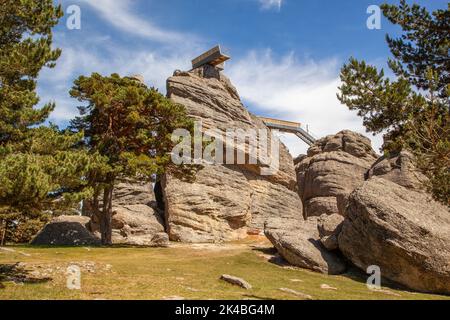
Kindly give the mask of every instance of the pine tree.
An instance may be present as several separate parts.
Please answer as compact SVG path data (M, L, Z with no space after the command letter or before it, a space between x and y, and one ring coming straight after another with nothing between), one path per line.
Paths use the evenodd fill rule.
M52 29L58 22L63 13L60 6L55 7L52 0L23 0L19 1L11 0L0 0L0 84L0 146L3 152L7 151L8 144L20 141L31 126L43 123L54 108L54 104L47 104L41 109L35 108L39 101L36 92L36 80L40 71L44 67L54 67L56 61L62 52L58 49L54 50L50 47L52 43Z
M46 127L42 126L55 106L52 102L39 109L35 106L40 102L36 92L37 80L40 70L45 67L53 68L61 52L59 49L52 50L52 30L62 15L61 7L54 5L52 0L0 0L0 221L0 244L7 240L21 242L29 240L52 215L71 206L77 201L91 193L85 180L86 171L97 165L101 158L89 155L86 151L78 148L83 134L74 135L68 132L62 132L55 126Z
M450 67L450 3L447 10L437 10L431 14L424 8L417 5L408 5L405 0L401 0L399 6L386 4L382 6L383 14L393 23L400 25L404 33L397 40L387 35L387 42L394 57L387 62L398 79L393 80L385 77L384 71L352 58L341 70L342 85L337 98L351 110L357 110L367 130L373 133L384 133L385 142L383 148L386 153L399 151L405 147L415 154L418 166L430 178L427 186L437 199L450 206L450 87L449 77Z
M148 88L137 80L113 74L108 78L95 73L88 77L81 76L74 83L71 96L88 105L79 107L81 116L72 121L71 128L77 132L84 132L86 146L91 152L99 154L107 159L107 164L99 167L89 173L89 182L94 190L93 205L94 214L100 217L100 226L103 245L111 245L112 197L115 183L118 178L129 177L150 180L154 180L156 176L163 173L170 165L170 153L174 145L171 137L173 130L181 128L192 130L194 124L186 115L184 107L173 103L153 88ZM102 208L98 207L100 194L102 193Z

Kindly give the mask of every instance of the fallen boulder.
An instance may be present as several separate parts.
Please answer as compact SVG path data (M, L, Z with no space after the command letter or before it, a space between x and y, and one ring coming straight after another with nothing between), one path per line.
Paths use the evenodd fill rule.
M100 239L88 230L86 226L87 226L90 220L88 217L78 216L60 216L55 218L47 224L44 227L34 238L31 242L32 245L43 245L66 246L81 246L100 245Z
M344 273L346 269L346 264L337 254L326 249L321 243L318 228L318 217L313 217L305 221L297 220L289 220L275 219L269 220L266 224L265 234L275 247L280 255L291 264L302 268L306 268L317 272L334 275Z
M368 266L374 265L379 266L384 277L418 291L450 294L450 213L448 208L436 202L427 193L414 191L382 178L373 177L358 188L350 195L346 209L346 218L339 236L339 248L346 257L357 266L365 271Z

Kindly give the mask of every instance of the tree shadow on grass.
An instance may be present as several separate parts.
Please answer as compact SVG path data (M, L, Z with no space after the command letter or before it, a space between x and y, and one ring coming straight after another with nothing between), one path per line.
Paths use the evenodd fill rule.
M52 280L52 278L46 277L39 277L32 274L32 271L28 270L19 263L13 264L0 264L0 289L5 288L4 282L24 283L29 284L44 283Z

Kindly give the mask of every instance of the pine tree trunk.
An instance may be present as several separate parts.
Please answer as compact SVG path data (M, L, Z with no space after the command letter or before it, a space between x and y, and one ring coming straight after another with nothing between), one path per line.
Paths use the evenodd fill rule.
M112 245L112 200L114 184L109 184L104 190L103 207L100 224L102 244L108 246Z
M1 220L2 224L1 222L2 228L2 235L0 239L0 246L4 246L6 237L7 229L7 221L5 220Z

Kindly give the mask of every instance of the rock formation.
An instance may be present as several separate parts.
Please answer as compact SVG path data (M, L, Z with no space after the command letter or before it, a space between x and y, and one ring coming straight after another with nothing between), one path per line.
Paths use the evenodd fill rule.
M275 247L280 255L290 263L296 266L309 269L317 272L334 275L343 273L346 269L346 263L336 254L327 250L321 243L318 228L318 217L312 217L305 221L297 219L290 220L282 219L273 219L268 221L266 225L265 234Z
M401 151L400 153L381 157L372 166L368 173L368 177L377 176L395 183L409 189L413 189L418 191L423 189L423 184L427 178L415 167L413 155L407 151Z
M144 183L136 181L129 181L125 180L118 183L115 187L113 198L112 236L113 244L139 245L146 246L163 246L167 245L169 240L164 228L164 221L157 207L153 191L153 187L151 183ZM89 226L89 230L99 235L100 228L99 223L100 219L93 214Z
M343 214L342 210L338 209L337 197L346 197L360 184L364 181L367 171L377 159L376 153L372 149L370 140L360 134L345 130L333 136L328 136L316 142L308 151L307 156L300 157L296 159L297 163L296 167L299 190L304 206L304 217L319 216L325 214L329 215L338 213Z
M324 247L330 251L338 249L338 237L341 231L344 220L344 216L337 214L331 215L323 215L319 218L318 225L318 229L320 237L320 240Z
M270 217L301 217L302 205L297 193L293 161L287 149L281 144L280 157L280 169L275 175L261 176L262 165L218 164L205 166L197 174L194 182L185 182L173 176L166 175L162 180L167 229L171 240L185 242L216 242L240 239L246 237L248 233L258 233L263 230L264 222ZM267 129L259 119L249 113L243 105L236 90L225 76L212 66L204 66L189 72L176 72L167 82L168 98L185 106L189 115L196 120L202 120L203 131L210 129L218 129L223 131L239 129L243 130L254 129Z
M450 213L448 208L436 202L428 194L409 189L382 178L373 177L358 188L350 195L346 211L346 218L339 236L339 247L343 254L357 266L364 270L371 265L376 265L381 268L382 276L418 291L450 294Z
M61 216L55 218L47 224L44 227L34 238L31 242L32 245L44 245L67 246L77 246L100 245L100 239L95 236L95 235L88 231L87 226L90 220L88 217L74 216Z
M113 244L148 246L167 246L169 242L168 236L165 232L163 220L155 202L151 184L132 181L120 181L115 188L113 201L112 236ZM32 244L41 245L100 245L100 234L99 217L92 213L92 209L89 205L89 201L85 201L83 211L86 216L64 216L58 217L44 227L32 242Z

